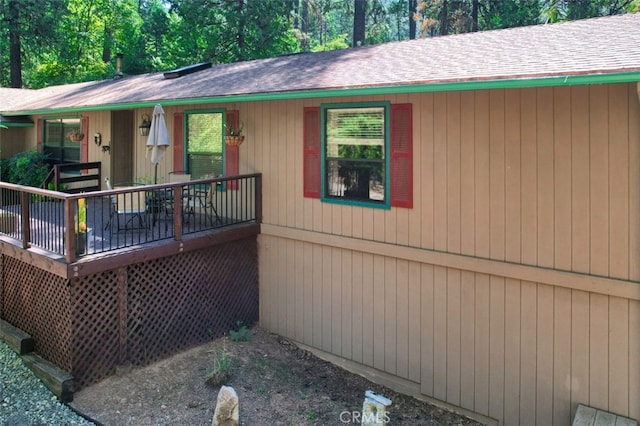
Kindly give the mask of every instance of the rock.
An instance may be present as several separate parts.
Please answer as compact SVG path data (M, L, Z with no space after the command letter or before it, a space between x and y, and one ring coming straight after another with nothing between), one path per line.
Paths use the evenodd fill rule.
M239 422L239 403L237 393L232 387L222 386L217 397L216 406L212 423L212 426L237 426Z

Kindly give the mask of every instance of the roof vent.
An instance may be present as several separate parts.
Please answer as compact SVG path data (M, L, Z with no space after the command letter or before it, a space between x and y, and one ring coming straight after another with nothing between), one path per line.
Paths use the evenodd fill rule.
M200 71L206 69L211 68L212 65L211 62L198 63L200 64L191 65L165 72L163 74L165 79L171 79L178 78L182 76Z

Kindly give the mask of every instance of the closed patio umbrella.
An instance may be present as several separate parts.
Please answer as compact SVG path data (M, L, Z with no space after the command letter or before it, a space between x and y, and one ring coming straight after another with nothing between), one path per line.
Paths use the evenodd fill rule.
M167 148L170 144L168 133L164 116L164 111L160 104L157 104L154 108L147 144L147 153L151 151L151 163L155 165L154 172L154 184L157 183L157 172L158 164L163 161L164 155Z

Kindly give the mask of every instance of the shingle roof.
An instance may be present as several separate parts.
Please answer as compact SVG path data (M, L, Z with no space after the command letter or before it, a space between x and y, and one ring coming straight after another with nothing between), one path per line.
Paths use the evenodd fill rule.
M523 86L531 79L628 73L640 73L640 12L564 23L541 25L389 43L329 52L301 54L221 65L168 81L159 73L131 76L118 79L68 85L45 89L50 93L41 99L8 108L11 112L139 104L161 101L194 100L201 98L234 97L258 94L294 93L346 89L505 80L521 80Z
M24 89L6 88L0 88L0 111L5 110L9 110L17 106L26 102L32 102L37 99L43 98L48 94L44 91Z

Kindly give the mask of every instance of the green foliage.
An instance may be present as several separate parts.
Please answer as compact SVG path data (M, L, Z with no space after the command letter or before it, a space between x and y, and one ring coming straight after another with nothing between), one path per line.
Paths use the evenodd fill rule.
M317 417L317 413L315 411L311 410L307 410L305 413L305 418L309 421L315 421Z
M231 367L231 357L229 353L225 347L216 351L212 366L212 373L217 375L224 374L226 375L230 373Z
M26 186L40 187L49 173L50 167L45 161L47 156L34 150L29 150L17 154L10 159L8 166L9 172L6 180L9 182ZM5 174L5 168L3 167L2 173Z
M0 0L0 86L9 86L11 65L18 59L10 56L10 35L19 38L21 45L22 82L25 87L34 88L67 83L109 78L115 74L115 54L124 53L123 72L127 75L166 70L200 62L224 63L269 57L305 51L322 51L348 48L352 43L354 19L354 2L330 0L92 0ZM417 23L424 36L492 29L634 12L639 10L640 0L417 0ZM365 4L365 45L407 39L411 12L408 0L363 0Z
M243 325L241 321L236 321L236 330L230 330L229 334L231 340L235 342L244 341L249 341L251 338L251 331L244 325Z
M326 42L327 43L320 44L312 43L313 47L311 49L312 52L327 51L345 49L349 47L347 40L348 37L347 34L339 34L333 39Z

